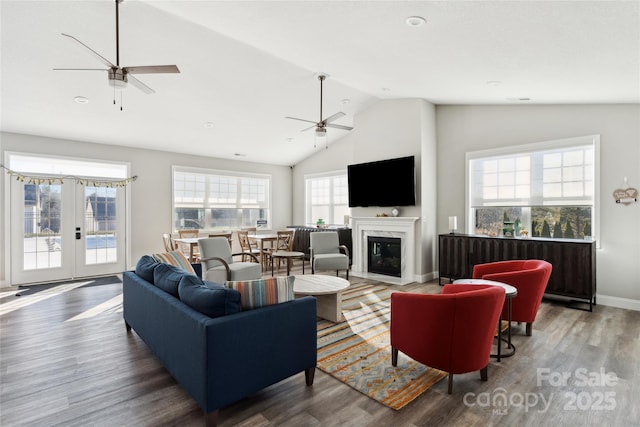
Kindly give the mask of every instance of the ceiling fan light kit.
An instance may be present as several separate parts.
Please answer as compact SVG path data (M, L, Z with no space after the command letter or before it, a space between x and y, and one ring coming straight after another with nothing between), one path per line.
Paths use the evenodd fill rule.
M327 127L341 129L351 131L353 127L330 123L346 115L345 113L339 112L333 115L323 119L323 82L326 80L327 74L323 73L316 73L317 77L320 82L320 120L316 122L309 120L292 117L286 117L284 118L301 121L310 123L314 123L314 126L309 127L302 130L303 132L311 129L315 129L314 147L315 149L319 143L325 142L325 148L328 148L327 143Z

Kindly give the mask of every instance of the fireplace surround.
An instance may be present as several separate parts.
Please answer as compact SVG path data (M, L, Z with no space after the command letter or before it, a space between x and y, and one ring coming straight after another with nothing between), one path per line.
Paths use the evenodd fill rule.
M416 239L416 223L419 217L352 217L353 262L352 267L352 274L359 277L370 278L393 284L404 285L416 281L415 267ZM399 277L392 276L370 272L368 268L368 239L369 237L400 238L401 265Z

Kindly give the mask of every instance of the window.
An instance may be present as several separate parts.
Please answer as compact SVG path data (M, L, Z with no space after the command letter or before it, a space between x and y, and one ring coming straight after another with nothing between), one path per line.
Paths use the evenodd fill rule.
M257 225L270 223L270 176L226 171L208 170L180 167L173 167L173 220L175 229L233 230Z
M343 224L346 215L349 215L350 211L348 205L348 196L347 175L346 171L336 171L323 174L317 174L305 176L306 192L305 220L307 224L316 224L319 219L323 220L325 224Z
M467 232L495 236L520 235L523 230L531 237L546 237L558 239L589 239L596 235L597 180L596 176L599 146L599 136L588 136L501 149L467 153L468 186L467 193L469 212Z

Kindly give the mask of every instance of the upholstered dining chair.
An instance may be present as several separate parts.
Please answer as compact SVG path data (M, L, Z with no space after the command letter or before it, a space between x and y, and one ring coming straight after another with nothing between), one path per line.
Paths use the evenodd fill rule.
M236 232L241 250L243 253L242 257L242 261L248 261L250 257L248 257L246 253L250 253L257 257L260 256L261 250L256 246L252 245L249 236L249 230L238 230Z
M453 384L453 375L476 371L480 371L481 380L486 381L488 376L487 369L496 328L505 299L505 292L502 287L487 285L461 285L447 284L442 289L442 294L419 294L404 292L395 292L391 294L391 309L390 332L392 359L392 366L398 366L398 351L422 364L444 371L449 374L448 393L452 394Z
M178 248L176 248L172 239L171 234L167 233L163 233L162 236L164 247L166 252L171 252L176 250Z
M349 252L347 246L339 244L338 233L331 231L324 231L320 232L314 232L310 233L310 259L313 275L316 270L336 270L336 277L340 270L345 270L347 281L349 276Z
M251 280L260 279L262 270L257 257L250 253L232 253L226 237L214 237L212 238L205 238L198 240L200 252L202 269L202 279L217 283L222 284L226 281ZM256 262L234 262L233 256L246 255Z
M532 336L532 325L535 320L540 305L548 282L552 272L552 266L548 261L533 259L527 260L509 260L475 265L473 271L473 278L496 281L508 284L516 288L518 293L512 301L512 312L511 317L512 321L526 322L526 336ZM507 318L507 309L505 305L503 318Z

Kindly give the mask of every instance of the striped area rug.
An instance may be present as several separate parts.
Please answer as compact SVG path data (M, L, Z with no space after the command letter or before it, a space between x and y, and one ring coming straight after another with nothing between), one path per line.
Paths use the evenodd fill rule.
M370 397L397 411L412 401L445 376L445 372L427 367L399 353L397 367L391 366L391 353L389 329L390 319L390 296L392 291L385 286L369 284L354 284L343 293L343 313L345 320L339 323L334 323L324 320L318 321L318 367L323 371Z

